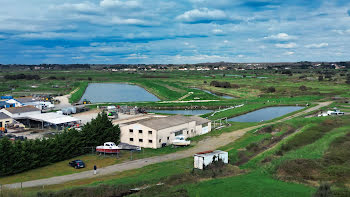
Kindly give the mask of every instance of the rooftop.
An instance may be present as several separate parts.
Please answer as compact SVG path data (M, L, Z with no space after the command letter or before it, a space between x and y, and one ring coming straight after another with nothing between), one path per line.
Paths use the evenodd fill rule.
M211 121L200 117L195 116L191 116L175 115L176 116L171 116L160 118L153 118L139 121L135 121L135 123L138 123L150 128L157 130L161 130L167 128L172 127L183 124L195 121L196 123L196 125L203 124L207 122L209 122Z
M36 111L40 111L40 110L33 106L24 106L20 107L14 107L6 108L4 109L13 114L18 113L32 112Z
M5 119L11 119L11 117L2 112L0 112L0 120Z
M32 97L17 97L19 98L14 98L21 103L25 103L39 101L37 100Z

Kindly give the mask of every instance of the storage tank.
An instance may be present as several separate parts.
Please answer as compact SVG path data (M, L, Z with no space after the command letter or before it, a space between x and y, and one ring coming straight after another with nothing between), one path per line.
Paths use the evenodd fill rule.
M76 107L70 107L72 108L68 108L70 109L72 114L76 114L77 112L77 111Z

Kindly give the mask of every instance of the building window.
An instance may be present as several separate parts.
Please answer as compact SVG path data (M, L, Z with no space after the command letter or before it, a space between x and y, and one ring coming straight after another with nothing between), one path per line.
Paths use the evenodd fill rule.
M161 143L161 139L159 139L159 143Z
M175 131L175 136L182 135L183 133L183 131L177 131L176 133Z
M206 123L201 125L203 126L201 127L206 127L210 124Z
M152 131L148 131L149 134L152 134Z
M142 134L142 130L139 130L139 133Z
M167 137L167 139L168 141L170 137Z
M129 132L132 133L133 133L133 129L129 129Z
M143 142L143 139L139 139L139 142Z
M191 130L192 134L194 131L192 128Z
M130 141L133 142L134 141L133 138L130 138Z
M189 134L189 131L187 131L187 134Z
M152 143L152 140L149 140L149 143Z

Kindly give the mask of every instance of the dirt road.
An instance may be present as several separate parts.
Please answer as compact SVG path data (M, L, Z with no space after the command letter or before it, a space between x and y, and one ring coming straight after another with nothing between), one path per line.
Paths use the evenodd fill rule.
M110 174L115 172L119 172L129 170L140 168L151 164L160 163L160 162L177 160L193 156L195 153L210 150L214 150L218 148L226 145L236 140L241 137L247 132L254 129L258 128L264 125L278 123L310 112L333 103L331 102L323 102L314 107L312 107L303 111L287 117L280 120L260 125L238 130L232 132L221 134L220 136L208 138L201 141L194 147L186 150L173 153L165 155L147 158L136 160L110 166L104 168L98 169L98 176ZM79 173L62 176L55 177L24 182L22 184L22 187L33 187L37 186L58 184L74 180L89 178L94 177L92 170ZM11 184L4 185L4 187L9 188L20 188L22 183L15 183Z

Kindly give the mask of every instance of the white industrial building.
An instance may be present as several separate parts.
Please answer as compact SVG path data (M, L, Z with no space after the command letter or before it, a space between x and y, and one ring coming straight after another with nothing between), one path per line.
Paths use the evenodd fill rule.
M0 112L2 112L14 119L19 118L25 117L29 115L36 115L41 114L41 110L40 110L33 106L24 106L20 107L13 107L1 109Z
M215 161L221 160L222 162L227 164L228 162L228 152L223 151L219 150L214 150L216 151L210 151L198 153L194 155L194 168L200 169L202 170L207 166L214 162Z
M124 122L119 125L121 130L121 142L129 144L146 148L159 148L165 145L169 145L174 140L176 136L182 135L186 138L201 135L207 133L211 131L211 121L207 119L195 116L190 116L177 115L171 116L158 118L152 117L145 119L128 122Z

